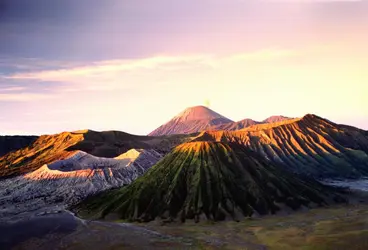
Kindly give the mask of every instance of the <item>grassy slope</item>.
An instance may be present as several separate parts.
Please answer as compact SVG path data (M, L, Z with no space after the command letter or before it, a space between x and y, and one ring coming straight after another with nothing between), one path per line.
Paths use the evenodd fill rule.
M105 193L88 199L77 208L81 211L86 212L89 217L103 217L110 214L116 214L121 218L136 221L149 221L159 217L163 219L184 221L189 218L197 221L204 219L212 220L237 219L257 213L262 214L275 213L280 208L276 204L282 204L294 209L314 203L325 204L324 197L327 189L315 182L303 180L280 170L244 147L236 144L230 145L213 142L196 142L182 144L176 148L161 161L149 170L146 174L135 181L128 187Z

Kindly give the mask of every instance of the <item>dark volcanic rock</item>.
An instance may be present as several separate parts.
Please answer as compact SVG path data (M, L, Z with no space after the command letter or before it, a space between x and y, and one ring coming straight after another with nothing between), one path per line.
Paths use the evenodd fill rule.
M33 143L38 137L36 136L0 136L0 157L12 151L18 150L22 148L26 147Z

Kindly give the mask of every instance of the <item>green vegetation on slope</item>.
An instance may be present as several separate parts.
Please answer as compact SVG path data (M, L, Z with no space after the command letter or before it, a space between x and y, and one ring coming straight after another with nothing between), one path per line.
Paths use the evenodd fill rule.
M218 221L228 219L239 220L245 216L251 216L255 214L273 214L284 207L291 209L296 209L314 204L322 205L326 204L326 198L330 189L310 180L304 180L283 171L239 144L228 144L213 142L193 142L183 144L177 147L144 175L127 187L104 193L90 198L75 208L83 215L96 218L102 218L108 215L114 215L119 218L134 221L149 221L159 218L170 221L175 220L185 221L186 219Z

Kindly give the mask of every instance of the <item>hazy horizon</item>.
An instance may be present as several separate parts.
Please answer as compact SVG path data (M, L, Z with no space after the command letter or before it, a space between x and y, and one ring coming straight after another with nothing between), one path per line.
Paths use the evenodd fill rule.
M100 130L118 130L134 134L147 134L173 117L187 107L210 103L211 109L235 121L247 118L262 120L273 115L299 117L311 113L336 122L368 130L368 60L368 14L368 1L262 0L213 0L177 2L166 0L153 1L89 0L32 0L6 0L0 2L0 134L47 134L84 129Z

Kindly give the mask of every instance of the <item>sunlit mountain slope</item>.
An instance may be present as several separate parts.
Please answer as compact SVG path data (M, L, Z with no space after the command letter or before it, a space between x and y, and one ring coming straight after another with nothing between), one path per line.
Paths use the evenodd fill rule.
M45 164L50 164L56 161L65 159L80 150L95 156L104 157L115 157L126 152L128 150L133 148L148 149L156 149L158 152L165 153L169 152L173 147L191 138L190 137L180 135L156 137L139 136L128 134L123 132L115 131L98 132L89 130L83 130L85 131L68 132L52 135L45 135L41 136L33 143L26 147L0 157L0 176L7 176L16 175L29 172L37 169Z
M315 177L357 177L363 175L368 175L368 132L357 128L343 125L339 125L315 115L307 115L302 118L288 120L276 123L255 125L245 129L237 131L216 131L202 132L194 141L209 140L227 142L236 142L245 145L250 149L258 153L262 156L270 160L281 163L288 169L294 172L311 175Z
M217 113L206 107L202 106L194 106L186 109L168 122L150 133L149 136L155 136L175 134L189 134L206 130L213 126L225 124L233 122L231 120Z

